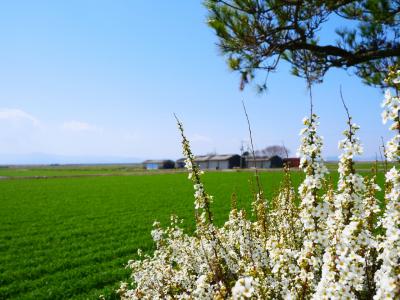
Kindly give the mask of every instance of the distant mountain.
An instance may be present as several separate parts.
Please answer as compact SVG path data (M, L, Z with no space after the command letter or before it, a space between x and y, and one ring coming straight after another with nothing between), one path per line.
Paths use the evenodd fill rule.
M144 159L133 157L104 156L70 156L53 154L39 153L30 153L28 154L0 154L0 165L13 165L36 164L96 164L129 163L138 163L143 161Z

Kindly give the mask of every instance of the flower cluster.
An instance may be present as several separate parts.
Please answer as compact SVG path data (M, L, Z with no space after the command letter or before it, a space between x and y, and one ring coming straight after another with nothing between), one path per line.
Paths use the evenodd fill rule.
M386 232L379 245L380 252L379 257L382 261L381 268L376 272L375 277L377 284L377 292L374 299L398 299L400 296L400 219L400 173L394 166L386 175L386 179L389 185L389 190L385 197L387 201L385 214L382 219L382 225Z
M212 202L212 196L208 195L205 190L200 180L200 176L204 173L200 169L195 163L195 158L191 151L189 142L184 133L182 124L176 116L178 127L181 133L182 139L182 144L183 154L185 158L185 166L189 173L188 178L193 181L195 193L194 191L195 203L194 201L197 222L204 224L208 223L212 223L212 214L209 207Z
M314 299L335 299L339 297L358 299L360 295L371 294L375 285L372 279L376 267L377 243L373 233L374 227L374 219L379 210L375 196L380 187L375 184L375 177L365 180L355 172L353 157L362 154L362 147L356 133L359 128L349 116L348 123L348 129L344 131L345 138L339 142L339 147L342 151L339 163L339 177L337 193L331 194L329 202L332 206L328 220L330 242L325 251L322 269L322 276Z
M227 222L221 227L214 225L211 210L212 197L207 193L201 179L201 172L194 162L194 158L182 128L182 124L178 121L183 141L183 152L186 158L186 166L194 187L194 203L196 215L196 231L192 236L183 232L181 221L173 215L170 227L163 228L156 221L151 234L157 248L151 256L139 253L140 259L129 261L128 266L132 272L132 283L122 283L118 291L122 299L351 299L400 299L400 172L394 167L386 174L385 213L381 212L376 197L379 187L374 176L364 178L356 173L353 157L362 153L362 147L356 133L359 128L349 116L347 129L344 133L345 138L338 144L342 151L338 168L339 178L337 190L326 179L327 170L321 157L322 139L317 133L318 117L312 113L310 118L305 119L299 152L305 177L297 193L293 187L288 166L286 167L282 185L274 198L267 200L260 188L253 196L253 218L248 218L245 211L237 209L235 197ZM387 96L384 115L396 124L392 129L399 129L397 97ZM394 139L388 145L387 157L398 160L398 140ZM400 85L400 72L395 72L390 82Z
M385 125L390 120L392 123L390 129L396 132L392 139L387 143L385 154L388 160L395 161L399 161L400 157L400 100L399 96L400 82L400 71L393 68L391 68L387 77L385 80L388 84L394 87L395 91L395 95L392 95L390 88L386 90L384 99L382 103L383 110L382 115L382 120Z
M363 246L366 246L362 242L367 241L361 228L361 221L355 210L361 211L361 202L365 189L363 178L359 175L355 173L354 166L353 157L362 153L362 148L359 140L356 136L356 132L359 128L356 124L352 123L351 117L349 117L348 124L348 129L343 132L345 138L339 142L339 147L342 151L338 168L339 172L338 191L333 197L333 202L327 202L333 204L333 208L329 217L328 217L331 228L329 232L329 241L323 258L322 277L319 283L315 297L322 299L329 299L337 297L338 290L343 298L355 298L353 291L357 291L363 288L364 278L364 270L365 264L362 256L359 255Z
M254 281L252 277L246 277L239 279L235 284L235 285L232 289L232 293L233 299L244 299L249 298L253 295L254 291L253 282Z
M387 188L385 197L386 203L386 210L380 222L385 232L381 239L378 247L380 252L378 257L382 263L380 269L375 273L376 291L375 300L380 299L396 299L400 298L400 173L396 167L394 167L386 173L386 182ZM399 152L400 146L400 137L399 132L400 128L399 109L399 97L391 96L388 90L385 95L385 100L383 104L385 111L382 118L385 123L388 117L393 123L390 129L396 131L394 138L388 142L386 156L390 159L399 162L400 158ZM395 86L397 96L400 82L400 71L394 72L393 70L389 75L387 81Z
M358 125L352 123L351 117L349 117L348 124L348 129L343 132L345 138L341 141L340 141L338 146L342 151L339 162L338 170L339 174L338 189L338 194L336 198L336 207L338 211L342 213L342 218L339 218L344 221L344 225L347 225L354 214L354 210L357 210L358 214L363 208L361 207L362 201L362 196L365 191L364 180L361 175L355 173L353 157L356 155L361 155L363 151L360 141L355 134L359 129Z
M270 228L268 238L265 244L269 254L269 258L271 273L270 277L273 282L272 288L272 294L279 298L287 299L295 296L297 288L297 278L300 273L300 269L297 262L302 244L303 238L302 225L299 214L299 208L295 205L296 197L295 191L292 186L290 174L288 165L286 166L283 180L279 194L271 200L271 209L269 213Z
M327 210L326 203L320 199L318 192L322 187L325 181L325 177L328 171L324 164L321 156L323 143L323 139L317 134L318 124L318 116L315 114L311 114L310 118L305 118L303 121L305 128L301 130L301 144L298 151L301 161L300 166L306 175L305 179L299 188L299 193L302 200L300 206L300 216L303 227L304 236L303 245L299 257L298 264L302 270L299 277L301 286L301 297L305 297L313 293L319 280L319 271L322 261L323 249L327 242L324 225L327 217Z
M385 98L382 104L384 110L382 114L382 119L385 125L387 121L393 122L389 129L397 131L392 139L387 143L386 152L385 154L388 159L392 161L397 161L400 157L400 120L399 116L400 110L400 100L399 96L393 96L388 88L385 94Z

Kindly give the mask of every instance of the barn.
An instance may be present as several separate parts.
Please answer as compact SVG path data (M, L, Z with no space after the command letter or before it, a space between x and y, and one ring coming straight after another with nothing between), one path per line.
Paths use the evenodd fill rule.
M300 164L300 158L294 157L292 158L284 158L283 161L284 164L287 165L292 168L298 168Z
M239 167L240 165L240 156L236 154L227 154L223 155L215 155L209 158L209 169L231 169L235 167Z
M199 167L201 169L212 169L216 170L223 169L231 169L235 167L239 167L240 165L240 156L236 154L225 154L221 155L210 155L200 156L196 157L195 162Z
M144 168L148 170L167 169L171 169L175 167L175 165L174 161L170 160L147 160L142 163Z
M260 169L267 168L279 168L283 167L283 161L281 157L277 156L267 157L269 156L257 157L254 158L249 156L247 157L246 158L246 163L248 168L256 168Z
M199 168L203 170L205 169L209 169L209 163L211 156L212 155L205 155L203 156L196 156L195 158L195 162Z
M186 162L185 164L186 158L182 158L175 161L175 168L185 168Z
M246 164L248 168L255 168L259 169L266 168L270 168L271 166L271 161L269 157L252 157L248 156L247 158L246 156Z
M282 168L283 166L283 159L279 156L275 155L275 156L270 157L271 164L270 167L273 168Z

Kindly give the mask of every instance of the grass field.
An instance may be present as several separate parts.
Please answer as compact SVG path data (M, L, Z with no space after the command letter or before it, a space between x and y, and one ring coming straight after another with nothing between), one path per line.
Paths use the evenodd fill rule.
M14 178L27 177L74 177L83 176L106 175L133 175L138 173L149 172L144 170L140 164L131 164L121 165L115 164L117 165L66 165L44 166L0 166L0 177L10 177ZM358 171L370 171L375 164L375 162L356 162L355 166ZM329 170L333 171L337 170L337 162L327 162L326 165ZM380 171L384 171L385 167L384 163L378 162L377 166ZM165 172L181 172L184 170L165 170ZM163 172L160 170L156 170L151 172L154 173ZM386 167L390 168L394 164L389 163ZM271 171L271 169L267 169L266 172Z
M143 170L140 165L136 164L137 165L95 165L91 166L77 165L44 166L6 166L0 167L0 176L9 177L41 177L45 176L49 177L58 176L73 176L96 175L119 175L130 174L138 172Z
M378 169L380 171L384 171L393 167L394 163L387 162L387 163L379 161L377 162L359 161L355 163L355 168L359 171L370 171L373 167ZM338 162L327 162L326 165L329 170L337 170L338 164Z
M193 230L193 188L185 174L159 174L151 176L122 176L7 180L0 180L0 299L18 298L23 299L96 299L101 293L111 299L120 281L129 277L129 271L123 268L128 260L134 258L138 248L150 253L153 246L150 234L153 221L157 219L164 225L168 224L169 216L173 213L185 219L185 227L189 230ZM253 173L245 172L213 172L205 174L204 179L207 189L215 198L213 206L216 222L221 225L226 219L230 206L230 196L234 191L238 196L239 206L249 209L251 198L249 180L254 177ZM268 172L260 174L268 197L278 188L282 172ZM297 186L304 175L294 171L293 179ZM381 173L379 179L382 184L383 177Z

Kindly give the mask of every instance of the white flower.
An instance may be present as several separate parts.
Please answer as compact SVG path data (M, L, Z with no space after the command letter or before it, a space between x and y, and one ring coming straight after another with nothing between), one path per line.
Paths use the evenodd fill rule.
M400 288L399 284L400 274L399 268L400 254L400 174L396 167L392 167L386 174L387 189L385 194L386 204L386 210L382 218L379 222L385 230L385 234L382 238L378 247L380 251L379 258L381 262L381 268L375 273L376 293L373 300L384 299L394 299L400 297ZM399 161L400 155L399 147L400 143L400 136L397 131L400 126L399 113L399 98L391 95L389 89L385 92L385 98L383 105L385 110L383 114L384 121L390 120L394 123L390 126L390 130L394 130L395 134L391 140L387 143L386 150L386 154L388 160ZM392 81L396 84L400 83L400 74L397 70L397 78Z
M327 300L334 299L359 299L360 295L380 299L398 299L400 295L400 272L399 268L400 254L400 172L394 167L386 173L385 209L381 218L375 222L381 211L375 193L380 189L374 177L365 179L355 172L353 157L362 153L361 141L355 136L360 126L348 122L349 127L344 132L345 137L339 144L341 152L338 169L339 178L336 190L325 181L327 170L322 159L323 140L318 134L318 117L314 114L304 120L305 127L301 132L301 144L298 150L300 157L300 165L305 177L296 194L290 182L290 174L286 172L281 189L276 191L276 197L266 200L262 191L255 192L252 205L255 218L246 218L246 212L235 208L230 211L228 220L221 226L216 226L212 221L208 208L212 198L206 191L200 180L201 172L196 165L187 140L183 137L183 152L187 160L186 166L194 188L196 225L195 234L186 234L181 227L182 222L173 216L169 227L162 229L159 223L155 221L152 235L156 245L153 255L144 254L137 260L130 260L127 267L132 271L132 284L122 283L118 292L122 300L145 299L301 299ZM400 135L397 131L400 126L398 118L400 99L386 92L383 118L391 122L390 130L395 130L393 138L388 142L386 154L391 160L400 160ZM382 235L377 238L374 234L378 228ZM376 286L376 295L367 294ZM301 201L299 206L295 205L297 195ZM327 192L320 190L328 185Z
M395 167L392 167L386 174L385 176L387 181L393 182L394 181L398 179L399 177L399 173Z
M243 277L238 280L235 284L235 285L232 289L232 293L233 299L242 299L249 298L253 295L254 289L252 285L253 283L253 278L251 277Z

